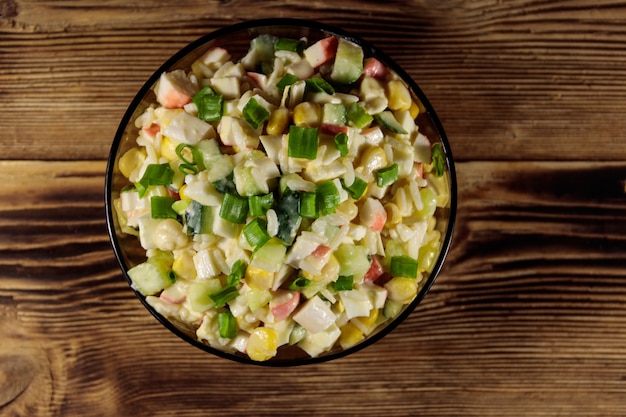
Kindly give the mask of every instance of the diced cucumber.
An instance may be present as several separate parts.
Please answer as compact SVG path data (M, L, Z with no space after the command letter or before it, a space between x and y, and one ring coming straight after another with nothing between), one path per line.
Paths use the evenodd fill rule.
M403 307L403 304L400 302L387 299L383 308L383 316L388 319L396 317L399 314Z
M339 274L346 276L352 275L354 278L354 282L360 282L370 267L371 262L369 258L367 248L359 245L346 244L344 243L339 246L335 252L335 255L340 265L340 269Z
M306 337L307 331L300 325L296 323L293 328L290 334L289 339L289 345L295 345Z
M271 294L268 289L264 289L250 288L245 294L248 305L251 311L254 311L261 307L265 306L270 302L271 298Z
M198 234L207 234L213 232L213 226L215 219L215 213L216 209L215 207L205 206L193 200L189 204L185 212L186 233L191 235Z
M272 238L261 247L256 250L253 254L249 265L274 273L277 272L281 267L284 262L287 248L281 240L274 238Z
M170 268L165 263L147 260L146 262L136 265L127 272L132 281L132 287L144 296L155 295L171 285L174 281Z
M210 296L212 294L218 292L221 288L220 280L216 278L212 278L212 279L197 281L190 283L188 290L188 299L191 309L196 312L203 312L213 307L214 303Z
M207 173L208 179L211 183L212 182L225 178L232 172L234 165L230 156L222 153L218 143L215 139L208 139L198 143L197 148L202 157L202 163Z
M328 282L323 280L321 281L310 281L310 283L301 290L302 295L308 299L311 299L327 287Z
M363 60L364 56L362 48L358 45L342 38L339 38L334 64L330 76L330 78L334 81L341 84L350 84L359 79L363 71Z
M275 46L278 39L277 37L267 34L262 34L252 40L250 44L250 47L246 55L242 58L241 63L248 69L256 70L266 74L270 72L275 51Z
M403 134L407 134L407 131L403 127L396 119L392 112L387 110L381 112L374 115L375 120L384 128L394 133Z
M326 103L323 105L322 116L322 123L325 124L338 125L342 126L346 124L346 107L341 103Z
M302 221L302 218L299 213L300 209L300 193L287 188L279 200L275 209L278 221L278 232L276 236L290 246L295 238Z

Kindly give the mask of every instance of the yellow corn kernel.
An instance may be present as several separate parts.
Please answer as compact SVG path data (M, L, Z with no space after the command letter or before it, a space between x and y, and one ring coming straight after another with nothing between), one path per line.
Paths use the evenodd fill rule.
M270 272L260 268L250 265L248 265L245 272L245 278L247 285L253 288L260 289L268 289L272 288L273 283L274 279L274 274Z
M146 157L145 152L136 148L132 148L120 157L118 164L119 169L122 174L127 178L129 178L134 170L138 167L142 166L144 162Z
M187 196L186 197L185 191L187 187L187 184L183 184L179 189L178 192L180 199L184 199L189 200L191 199Z
M379 309L372 309L369 316L367 317L359 317L352 319L361 323L364 327L369 329L376 325L379 315Z
M420 110L419 105L414 101L412 101L410 106L409 111L410 114L413 119L416 119L419 114L421 113Z
M348 199L335 208L337 209L336 210L340 212L346 216L349 220L351 220L355 219L358 214L358 208L352 199Z
M388 298L391 300L406 304L413 300L417 293L418 284L416 278L394 277L384 285L388 292Z
M190 251L182 251L175 258L172 266L172 270L176 275L176 276L184 279L191 280L195 279L197 274L195 266L193 259L193 253Z
M357 327L349 322L341 327L341 334L339 340L340 345L344 349L354 346L356 344L364 338L363 332Z
M250 359L257 361L264 361L276 356L278 345L278 338L275 330L267 327L258 327L252 331L247 343L246 352Z
M284 107L279 107L271 113L269 120L268 119L266 130L269 135L279 135L285 132L287 128L289 121L289 110Z
M334 304L333 303L331 308L333 312L337 315L341 314L342 313L345 311L345 307L341 299L337 299L335 303Z
M387 85L387 89L388 107L392 110L409 110L412 103L412 99L409 91L402 81L398 80L391 80Z
M360 161L360 167L363 167L364 172L372 173L379 169L387 166L388 164L387 156L385 152L381 147L375 146L371 146L363 151Z
M293 120L294 124L298 126L311 127L316 127L320 125L322 117L322 108L319 104L312 102L303 102L295 106L293 113Z
M387 203L383 206L387 214L387 223L388 225L392 225L399 224L402 220L402 215L397 205L393 203Z
M339 275L340 267L339 262L334 254L330 254L329 258L327 262L323 267L321 272L321 276L316 279L316 281L332 282L336 280Z
M163 136L161 142L161 149L160 147L161 156L170 161L176 160L178 157L176 153L176 149L177 145L172 139L166 136Z

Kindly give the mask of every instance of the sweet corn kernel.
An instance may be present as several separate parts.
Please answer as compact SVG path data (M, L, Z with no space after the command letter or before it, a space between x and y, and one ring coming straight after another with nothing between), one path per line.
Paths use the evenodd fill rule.
M181 199L183 199L190 200L188 196L186 196L185 191L187 187L187 184L185 184L181 186L178 192Z
M193 259L193 253L189 251L183 251L178 254L175 258L172 267L172 269L176 276L184 279L191 280L195 279L197 274Z
M409 110L413 102L409 91L402 81L398 80L391 80L387 85L387 91L388 105L391 110Z
M316 281L320 281L329 282L335 281L339 275L340 267L339 262L334 254L331 254L327 262L323 267L321 272L322 272L320 277L317 277Z
M319 104L311 102L303 102L295 106L293 116L293 121L295 125L300 126L311 127L315 127L319 126L322 118L322 108Z
M366 172L373 172L377 170L387 166L388 162L387 157L385 151L381 147L375 146L371 146L363 151L360 161L360 165L364 170Z
M346 349L355 345L364 338L363 332L357 327L349 322L341 327L341 335L339 341L340 344L343 349Z
M245 278L247 285L253 288L260 289L269 289L272 287L274 279L274 274L270 272L260 268L250 265L247 266L245 273Z
M387 214L387 223L388 225L392 225L399 224L402 220L402 215L397 205L393 203L387 203L383 206Z
M120 157L118 164L121 173L127 178L129 178L136 167L142 166L144 162L146 157L145 153L137 148L132 148Z
M258 327L252 331L247 343L246 352L251 359L257 361L264 361L276 356L278 345L278 338L275 330L267 327Z
M283 133L286 131L289 121L289 112L287 108L283 107L279 107L271 113L269 120L268 119L266 130L268 134L273 135L278 135Z
M383 286L388 290L388 297L390 300L399 302L406 304L413 300L417 293L418 284L416 279L412 278L394 277Z
M412 101L409 110L410 116L415 120L420 113L420 109L417 103L413 101Z
M176 153L176 149L177 145L172 139L164 135L161 141L161 149L160 147L161 156L170 161L176 160L178 158Z
M360 317L352 319L355 320L359 322L364 326L367 328L372 328L377 322L379 315L379 309L372 309L369 316L367 317Z

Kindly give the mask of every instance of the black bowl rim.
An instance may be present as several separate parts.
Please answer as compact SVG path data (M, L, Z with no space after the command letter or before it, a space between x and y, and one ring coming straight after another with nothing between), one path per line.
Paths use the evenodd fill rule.
M402 78L409 86L423 104L431 122L436 130L443 148L449 175L450 199L448 223L441 250L428 278L413 301L392 321L376 333L353 347L317 357L281 360L255 361L245 356L222 351L194 339L175 326L166 318L154 310L140 293L131 287L131 289L147 310L165 327L180 338L192 345L204 351L236 362L261 366L281 367L320 363L344 357L361 350L377 342L396 328L414 311L428 292L439 274L450 249L456 219L457 203L457 183L455 166L447 136L440 121L428 99L416 82L392 59L367 41L340 28L313 20L290 18L269 18L244 21L220 28L199 38L182 48L163 63L142 86L128 106L116 132L107 161L105 183L105 203L107 230L116 259L129 286L132 282L127 272L129 268L125 262L115 229L112 195L113 174L117 153L127 126L137 106L152 87L162 72L170 68L190 52L214 39L236 32L261 27L302 27L314 30L319 30L342 37L358 44L368 52L370 56L375 56Z

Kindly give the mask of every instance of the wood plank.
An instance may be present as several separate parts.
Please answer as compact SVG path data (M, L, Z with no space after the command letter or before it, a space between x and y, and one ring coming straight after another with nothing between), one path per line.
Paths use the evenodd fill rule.
M342 27L372 42L398 61L426 92L441 117L458 160L625 160L626 148L618 146L626 128L626 55L624 51L626 6L613 1L577 0L557 2L511 0L504 3L496 0L439 2L420 0L385 3L368 2L366 7L358 0L307 2L302 0L291 2L287 11L283 2L265 2L263 8L244 1L223 2L181 1L174 17L168 4L156 1L143 1L141 7L123 1L97 2L6 0L0 13L0 128L4 133L0 143L10 159L105 159L118 124L128 104L145 79L170 55L192 40L222 26L247 19L282 16L311 18Z
M626 254L626 195L624 191L626 164L569 162L459 163L459 217L453 246L447 265L422 305L400 326L379 343L348 358L303 368L271 368L247 366L208 356L171 335L146 313L121 276L106 237L103 207L103 161L1 161L0 166L0 354L0 381L21 366L25 388L0 410L3 415L73 416L88 415L278 415L302 413L309 415L550 416L622 416L626 410L626 357L622 349L626 341L626 292L623 283Z

